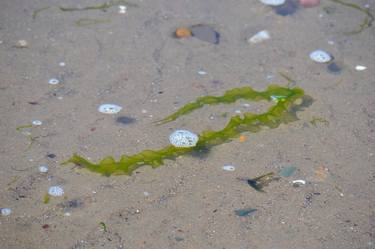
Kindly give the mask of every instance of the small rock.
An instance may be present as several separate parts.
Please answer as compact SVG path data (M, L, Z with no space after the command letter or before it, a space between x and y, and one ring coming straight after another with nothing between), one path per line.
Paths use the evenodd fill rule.
M191 30L187 28L183 27L179 28L177 28L175 32L175 36L178 38L181 38L190 37L192 34Z
M197 25L191 27L191 32L193 36L203 41L205 41L214 44L219 44L220 38L220 34L212 28L208 26L204 25Z
M311 60L312 60L319 63L327 63L333 60L333 56L327 52L326 52L322 50L316 50L310 53L310 55Z
M304 7L307 8L311 7L315 7L319 5L320 4L320 0L299 0L299 4Z
M38 120L33 120L32 123L34 126L38 126L42 125L42 121Z
M17 48L27 48L28 46L28 42L25 40L18 40L15 46Z
M39 166L39 168L38 168L40 173L47 173L48 171L48 166L46 165L41 165L43 166Z
M270 35L268 31L267 30L263 30L261 31L260 31L248 39L248 42L251 43L255 44L258 43L265 41L269 39L270 39Z

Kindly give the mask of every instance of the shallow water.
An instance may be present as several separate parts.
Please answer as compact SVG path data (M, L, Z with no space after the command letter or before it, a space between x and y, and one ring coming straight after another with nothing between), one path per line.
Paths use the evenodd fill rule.
M104 2L83 0L77 1L18 0L0 2L0 113L0 153L2 161L0 168L0 208L12 208L9 216L0 216L1 248L249 248L327 248L373 248L375 241L373 228L374 188L373 152L375 148L374 71L374 27L369 27L356 34L367 15L357 9L331 1L322 1L318 7L305 9L300 6L294 13L283 15L255 0L221 1L165 1L130 1L124 15L116 4L103 10L61 11L60 6L79 8L99 6ZM220 96L228 89L249 86L261 92L271 84L301 88L315 100L309 108L297 114L300 120L256 133L244 133L247 139L237 139L204 151L182 156L156 169L141 167L130 176L104 177L73 165L63 166L59 165L76 153L97 162L106 156L132 155L146 149L156 149L168 146L168 135L176 129L186 129L199 134L203 131L223 129L231 117L249 111L260 113L268 108L267 103L249 103L242 100L232 104L202 108L165 125L154 124L197 97L208 95ZM179 27L191 27L199 24L207 25L220 34L220 44L213 44L193 37L177 39L170 35ZM262 194L236 178L252 179L270 172L277 172L291 165L297 168L293 175L269 183ZM329 51L335 57L334 64L318 64L309 59L309 53L318 49ZM124 108L117 114L108 116L97 111L102 103L115 103ZM261 30L269 31L271 39L257 44L248 43L247 39ZM42 201L51 185L64 188L64 197L51 197L47 204ZM371 15L375 6L371 0L345 1L362 7L369 5ZM238 217L234 210L258 210L249 216ZM297 188L292 185L292 180L305 180L306 184ZM15 129L27 125L28 137ZM92 20L89 25L77 26L78 20ZM223 171L224 165L235 165L235 171ZM58 78L60 83L56 85L47 84L50 78ZM48 172L41 174L38 169L42 165L48 165ZM41 120L42 126L31 126L32 120ZM365 71L354 70L357 65L367 66ZM26 40L26 46L19 47L20 40Z

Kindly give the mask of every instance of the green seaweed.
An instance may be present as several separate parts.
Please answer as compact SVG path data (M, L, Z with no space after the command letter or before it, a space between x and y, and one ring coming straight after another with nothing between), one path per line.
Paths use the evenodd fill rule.
M16 127L16 131L19 131L20 132L24 129L28 128L32 128L34 126L31 124L26 124L28 125L23 125Z
M48 204L50 201L50 197L48 193L46 193L43 198L43 202L44 204Z
M59 9L62 11L77 11L96 10L100 10L105 11L113 6L120 5L125 5L129 7L136 7L139 5L131 3L123 0L111 0L113 1L108 1L101 4L94 5L90 6L82 7L64 7L60 6Z
M109 23L112 21L109 19L97 19L85 18L81 18L75 22L76 26L81 27L94 25L98 24Z
M99 222L100 227L102 228L104 232L107 232L107 227L105 223L103 222Z
M36 141L37 137L33 137L31 133L29 132L23 132L22 133L23 129L28 129L33 127L33 125L31 124L26 124L28 125L23 125L16 127L16 131L20 132L28 138L29 142L28 149L32 146L32 144Z
M325 119L321 117L313 117L312 120L309 121L310 123L311 124L316 127L317 127L317 124L320 123L321 123L327 126L329 125L329 121L328 121Z
M366 15L362 22L357 30L351 31L344 33L347 35L352 35L357 34L361 32L367 28L369 28L374 20L374 16L372 14L369 9L363 8L356 4L347 2L340 0L329 0L335 3L340 4L347 7L357 10L365 14Z
M263 92L259 92L254 90L250 87L235 88L227 91L221 96L208 96L200 97L195 101L187 104L178 110L174 113L161 120L157 121L158 124L164 124L175 120L180 117L189 113L206 105L228 104L233 103L240 99L255 101L267 100L265 101L275 100L275 97L282 96L282 98L287 98L299 93L303 94L303 90L295 88L296 92L292 91L288 88L284 88L273 85L270 85L267 90Z
M165 159L170 159L172 160L181 155L196 152L207 151L214 146L228 142L237 137L243 132L258 132L265 128L273 129L284 123L285 124L298 120L296 113L303 110L312 103L312 98L304 94L303 90L299 88L295 88L291 89L272 85L265 91L261 92L255 91L251 87L236 88L228 91L222 96L218 97L210 96L198 98L196 102L190 103L183 107L175 113L163 120L164 123L174 120L179 117L201 107L206 104L232 103L238 99L244 99L256 101L261 100L272 100L271 96L286 96L282 101L278 101L263 114L256 114L248 112L243 114L243 116L237 115L232 117L223 129L216 131L203 131L199 136L199 140L195 147L185 148L178 148L170 145L158 150L145 150L133 155L123 155L118 162L112 157L106 157L97 164L93 163L82 157L76 154L66 161L62 163L64 165L70 163L83 167L93 172L99 173L106 176L123 174L127 175L131 175L133 171L142 166L149 165L154 169L162 165Z
M47 7L43 7L38 9L34 11L33 10L32 18L35 19L36 19L37 15L41 12L50 8L48 5Z

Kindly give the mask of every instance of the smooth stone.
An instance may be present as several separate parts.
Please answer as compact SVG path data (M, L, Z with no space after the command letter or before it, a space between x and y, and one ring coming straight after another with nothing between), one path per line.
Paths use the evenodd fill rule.
M319 5L320 4L320 0L299 0L299 4L304 7L307 8L311 7L315 7Z
M197 26L193 26L190 28L193 36L203 41L205 41L214 44L219 44L220 38L220 34L210 27L205 25L195 25Z

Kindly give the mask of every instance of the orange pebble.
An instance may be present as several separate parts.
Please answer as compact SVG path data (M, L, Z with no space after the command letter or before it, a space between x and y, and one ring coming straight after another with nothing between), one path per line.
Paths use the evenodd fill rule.
M247 139L247 137L243 135L242 134L239 138L240 143L241 142L245 142Z
M183 28L180 28L176 29L175 34L177 38L182 38L191 36L191 30L187 28L181 27Z

